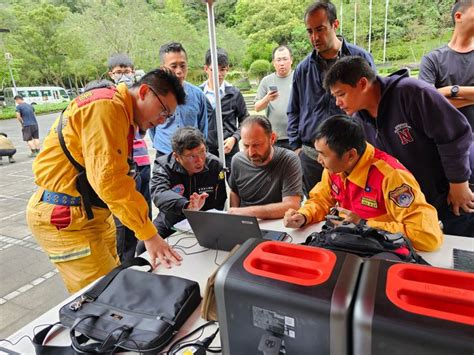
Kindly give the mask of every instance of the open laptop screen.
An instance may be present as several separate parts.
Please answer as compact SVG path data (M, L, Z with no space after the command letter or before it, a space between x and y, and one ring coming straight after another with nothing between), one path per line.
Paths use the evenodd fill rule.
M256 217L252 217L228 214L224 212L199 211L183 210L184 213L200 245L208 248L229 251L236 245L242 243L251 238L263 238L264 236L260 228ZM283 240L286 234L283 232L277 232L271 231L273 235L271 239Z

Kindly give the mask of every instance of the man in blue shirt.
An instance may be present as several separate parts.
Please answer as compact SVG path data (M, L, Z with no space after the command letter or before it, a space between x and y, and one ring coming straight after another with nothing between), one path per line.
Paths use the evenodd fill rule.
M156 157L171 153L172 152L171 139L174 133L179 127L188 126L192 126L198 128L207 139L208 127L207 100L201 89L185 81L188 68L186 51L180 43L175 42L171 42L161 46L159 51L161 64L173 71L183 86L186 94L186 101L184 105L179 105L173 115L163 124L150 129L149 132L153 145L156 150Z
M346 42L342 37L337 37L336 32L339 25L335 7L332 3L324 1L318 1L309 6L306 11L304 18L308 35L314 49L297 67L294 74L290 99L288 109L288 133L289 143L299 156L303 171L303 179L306 196L321 178L323 168L316 160L317 155L313 145L314 135L317 127L321 121L335 114L343 113L336 105L330 93L324 89L323 82L325 74L340 57L351 55L362 56L375 70L375 65L372 56L361 48Z
M14 98L16 105L16 116L22 127L23 140L27 143L31 150L30 157L36 157L40 150L40 145L38 125L33 106L29 104L25 103L23 97L20 95L16 95Z

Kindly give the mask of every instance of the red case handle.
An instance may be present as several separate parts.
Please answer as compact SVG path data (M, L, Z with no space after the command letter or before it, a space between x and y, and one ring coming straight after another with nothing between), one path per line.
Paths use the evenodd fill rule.
M436 268L427 266L406 264L397 264L390 267L387 272L386 295L391 302L400 308L408 312L470 325L474 325L474 274L460 271Z
M305 286L314 286L326 282L329 278L332 272L337 259L335 254L331 251L325 249L291 244L282 242L268 241L257 245L253 251L245 258L243 265L245 270L254 275L270 278L289 283Z

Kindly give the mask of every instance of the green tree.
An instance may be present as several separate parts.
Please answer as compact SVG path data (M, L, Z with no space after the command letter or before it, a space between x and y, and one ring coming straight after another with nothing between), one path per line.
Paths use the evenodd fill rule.
M57 7L47 3L42 3L36 7L26 8L18 5L14 5L12 10L17 20L17 25L12 31L11 35L15 43L12 47L12 52L15 59L15 66L18 71L18 85L31 84L44 82L45 78L51 84L62 85L64 84L62 80L66 65L65 66L66 59L64 53L58 40L57 31L69 13L68 8L61 6Z
M270 72L271 68L271 64L268 60L262 59L258 59L252 63L249 70L250 74L257 78L258 82L259 81L266 75Z

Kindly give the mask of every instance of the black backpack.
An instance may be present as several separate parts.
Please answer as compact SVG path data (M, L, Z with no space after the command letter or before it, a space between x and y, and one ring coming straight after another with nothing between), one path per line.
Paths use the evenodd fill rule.
M375 256L379 254L384 257L401 261L429 265L423 258L416 253L409 239L401 233L391 233L386 231L365 226L359 226L351 223L346 225L334 226L324 225L321 232L315 232L309 235L303 244L338 251L348 252L363 257L367 258Z

